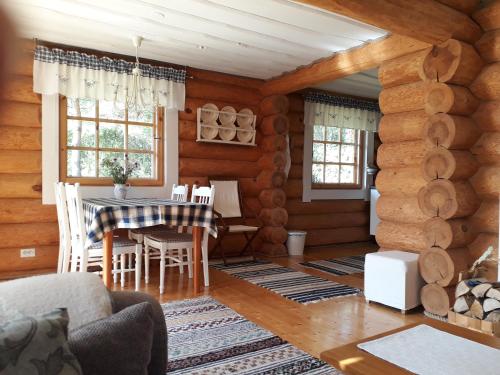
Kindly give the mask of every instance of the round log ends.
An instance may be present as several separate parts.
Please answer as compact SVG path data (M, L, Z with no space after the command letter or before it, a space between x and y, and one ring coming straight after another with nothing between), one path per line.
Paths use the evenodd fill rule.
M433 247L428 250L421 252L419 258L419 268L422 278L428 283L436 283L441 286L455 285L458 280L458 273L467 269L468 253L468 249L466 248L444 250L437 247Z
M449 310L454 302L454 288L452 287L445 288L437 284L426 284L421 290L421 301L426 311L441 316L446 316Z
M500 61L500 29L496 29L484 33L480 40L475 43L476 48L485 62L489 63L496 62Z
M288 219L288 215L287 211L283 208L263 208L259 214L259 218L266 226L277 227L282 227L287 223Z
M287 249L285 245L281 243L279 244L275 244L267 242L264 242L259 248L259 252L271 257L275 257L286 256L287 254Z
M276 136L272 136L262 137L260 144L263 151L266 152L284 151L287 147L287 141L285 136L283 135L274 135Z
M289 126L288 118L282 114L275 114L263 118L261 123L260 128L263 134L267 136L270 135L284 135L288 132Z
M261 102L260 105L260 116L267 116L275 114L280 114L278 113L284 114L288 113L289 107L289 101L287 97L283 95L275 95L264 98Z
M444 249L466 246L474 240L476 232L468 221L464 219L457 219L445 220L436 216L426 221L423 228L424 239L428 248L437 247Z
M460 179L466 179L473 175L478 170L478 164L475 159L469 151L451 151L442 147L436 147L425 154L422 164L422 174L427 181L431 181L437 179L449 179L453 180Z
M286 156L284 152L279 151L279 152L264 153L258 161L258 166L262 169L267 169L277 171L283 171L285 167L286 163Z
M465 86L471 83L475 78L481 69L483 64L481 59L475 50L471 45L452 39L450 39L438 45L434 46L427 54L424 59L419 73L422 80L430 80L440 82L446 82Z
M450 149L469 149L478 139L480 132L473 120L467 117L450 115L445 113L437 113L428 118L423 127L422 136L428 145L439 146Z
M419 191L418 196L419 207L424 213L430 217L440 217L444 219L448 219L454 217L462 217L467 216L475 212L478 207L478 201L473 189L467 182L461 182L453 183L448 180L435 180L430 182Z
M259 195L259 199L263 207L270 208L283 207L286 202L286 195L283 189L266 189L261 191Z
M497 1L491 1L485 6L480 9L473 14L473 17L476 22L478 22L484 31L487 31L495 29L500 29L500 3Z
M275 171L266 169L261 171L261 172L257 177L257 185L260 190L271 188L280 188L284 186L286 182L286 174L282 171Z
M424 94L424 107L426 112L431 115L438 113L445 113L461 115L467 115L472 113L477 109L479 102L469 90L465 87L436 82L428 85Z
M496 100L500 99L500 62L495 62L484 67L480 73L474 81L470 86L470 90L479 98L485 100Z
M288 235L288 231L283 227L277 227L267 226L262 228L260 234L262 239L267 242L274 244L282 244L286 242Z

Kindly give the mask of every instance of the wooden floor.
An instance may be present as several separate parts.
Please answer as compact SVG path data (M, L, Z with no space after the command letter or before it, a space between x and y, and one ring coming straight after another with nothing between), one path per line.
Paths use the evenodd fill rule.
M298 347L314 356L319 357L321 352L412 323L419 322L425 316L419 311L403 315L400 311L372 303L366 304L363 297L349 296L307 305L303 305L286 299L263 288L235 278L216 270L210 269L210 287L205 289L200 295L210 295L233 309L248 319L269 330ZM363 287L363 280L361 274L348 276L336 276L303 267L298 263L304 260L326 259L375 251L377 247L371 243L356 243L325 248L307 249L305 257L281 258L273 258L272 261L291 268L356 287ZM153 264L151 270L152 274L150 284L146 286L142 283L141 290L154 296L162 303L169 301L194 297L191 282L187 275L187 269L181 277L177 268L167 269L165 294L159 295L159 280L157 267ZM132 290L134 285L131 277L124 289ZM119 283L113 290L121 290Z

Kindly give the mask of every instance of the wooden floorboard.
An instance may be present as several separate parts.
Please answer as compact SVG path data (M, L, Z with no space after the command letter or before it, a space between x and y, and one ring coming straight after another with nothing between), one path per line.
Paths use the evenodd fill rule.
M399 311L373 303L366 304L363 297L355 296L346 297L305 305L291 301L263 288L235 278L220 271L210 269L211 286L198 295L209 295L235 310L246 318L267 329L314 356L319 357L321 352L410 324L421 321L424 316L420 310L403 315ZM363 287L362 275L336 276L302 266L298 264L304 260L326 259L359 254L377 250L376 244L368 243L355 243L308 249L303 257L294 257L272 258L273 262L334 281L343 283L356 287ZM158 264L152 263L150 284L146 286L143 281L141 290L154 296L162 303L169 301L194 297L192 283L188 278L186 269L184 275L179 275L178 268L167 268L165 294L159 295L159 279ZM130 290L134 288L133 275L129 276L125 290ZM117 283L113 290L122 290Z

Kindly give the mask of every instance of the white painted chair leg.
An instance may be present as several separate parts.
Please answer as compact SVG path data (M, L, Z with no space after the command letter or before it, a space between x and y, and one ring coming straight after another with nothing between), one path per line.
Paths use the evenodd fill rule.
M135 290L139 292L141 282L142 260L142 246L140 245L136 245L135 268Z
M87 272L88 264L88 253L85 251L84 251L81 256L80 259L80 272Z
M118 257L117 255L113 255L113 281L116 285L117 282L118 274Z
M145 256L144 254L145 264L145 283L148 284L149 284L149 270L150 264L149 251L149 247L146 242L144 246L144 248Z
M121 287L124 288L125 284L125 273L127 265L126 260L127 262L127 259L126 254L121 254L120 257L120 268L121 266L120 273L120 277Z
M178 257L179 261L178 266L179 264L179 273L182 274L184 273L184 260L183 249L178 249Z
M168 256L171 257L173 256L173 251L174 250L170 249L168 251ZM168 260L168 264L170 265L173 264L173 261L170 257Z
M186 249L187 253L187 258L188 274L190 279L194 278L193 277L193 269L192 252L192 248L188 248Z
M164 292L165 271L166 262L165 261L165 251L164 249L160 249L160 294L163 294Z
M208 234L206 230L205 229L202 241L202 259L203 263L204 283L205 287L209 287L209 272L208 251Z
M78 264L79 258L78 254L74 253L71 256L71 264L70 268L71 272L77 272L78 268Z

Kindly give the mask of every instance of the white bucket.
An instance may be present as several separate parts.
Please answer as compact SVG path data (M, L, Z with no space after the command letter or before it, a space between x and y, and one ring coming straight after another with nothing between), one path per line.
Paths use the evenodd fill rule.
M307 232L303 231L288 231L288 238L286 244L288 250L289 256L301 256L303 255L306 236Z

